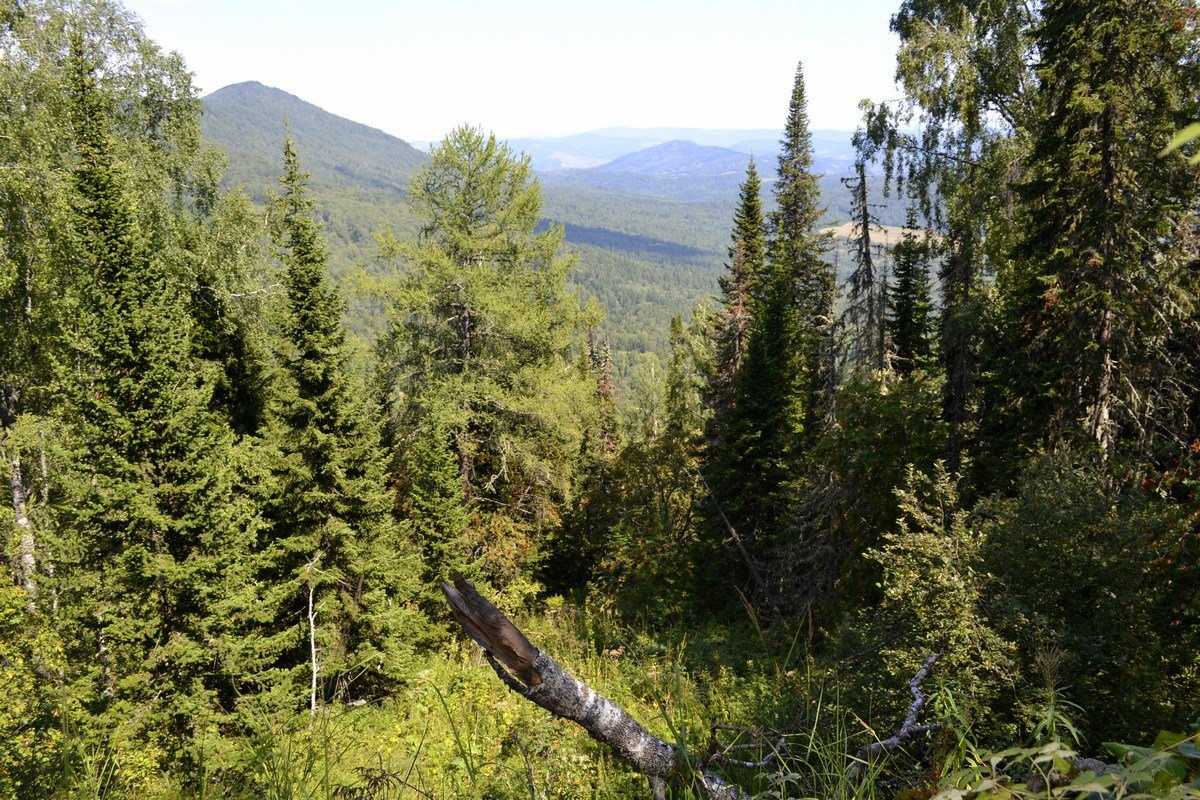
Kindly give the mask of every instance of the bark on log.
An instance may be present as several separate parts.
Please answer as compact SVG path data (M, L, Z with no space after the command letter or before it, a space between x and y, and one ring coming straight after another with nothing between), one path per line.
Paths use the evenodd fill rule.
M663 798L668 781L690 775L704 800L751 800L751 795L708 769L711 759L701 760L689 757L673 745L651 734L623 709L559 666L550 656L536 648L514 624L459 573L452 572L452 583L442 581L441 588L456 620L479 646L499 678L513 691L560 718L570 719L585 729L591 737L613 750L619 757L648 778L654 798ZM915 735L938 729L938 725L917 725L926 698L919 688L941 656L933 653L908 684L914 699L900 729L890 738L861 748L847 772L837 798L858 784L872 760L892 753ZM743 762L725 759L725 763L747 767L767 767L787 749L782 739L767 758L759 762Z
M859 782L865 773L868 766L874 759L889 754L903 745L914 736L940 729L939 725L918 725L917 721L926 701L926 697L919 688L942 655L936 653L930 655L924 664L909 682L910 692L914 698L899 730L890 738L861 747L854 761L846 773L847 783L851 788Z
M471 582L458 573L452 573L453 585L444 581L441 586L455 618L473 640L479 644L496 673L510 689L555 715L576 722L591 735L648 778L657 797L666 781L691 773L703 798L710 800L749 800L751 796L683 754L679 749L651 734L623 709L565 670L546 654L540 651L489 601L478 593Z

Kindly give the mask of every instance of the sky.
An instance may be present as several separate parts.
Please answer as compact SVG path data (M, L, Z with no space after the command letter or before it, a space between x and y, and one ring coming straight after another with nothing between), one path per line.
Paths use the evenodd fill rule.
M803 61L813 128L853 130L860 121L859 100L892 98L896 40L887 25L900 0L634 0L320 0L125 0L125 6L142 18L148 34L164 48L182 52L203 94L232 83L253 80L288 91L329 111L411 141L436 140L458 124L478 124L506 138L557 136L611 126L782 129L797 63Z

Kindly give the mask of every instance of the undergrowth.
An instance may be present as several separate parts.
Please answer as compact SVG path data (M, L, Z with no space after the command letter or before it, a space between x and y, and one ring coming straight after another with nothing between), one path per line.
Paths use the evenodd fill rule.
M428 653L400 693L373 704L249 718L237 734L227 733L199 747L188 774L147 773L144 758L126 748L71 741L52 796L82 800L175 800L390 800L647 798L648 782L572 723L557 719L503 687L475 646L448 640L439 651ZM975 745L949 694L936 687L925 717L947 723L940 735L920 739L888 762L868 764L862 781L848 785L845 778L860 746L889 736L898 719L875 720L843 694L846 687L807 658L793 639L770 640L752 624L650 634L633 632L609 619L560 605L518 621L531 639L569 670L626 709L656 735L718 769L760 798L926 799L941 791L941 800L1008 792L1029 797L1027 777L1008 779L996 758ZM1002 752L1001 757L1041 765L1041 749ZM696 797L684 777L671 790L673 799ZM1055 744L1052 757L1062 758L1063 748ZM766 760L766 767L737 766ZM892 690L907 697L906 686Z

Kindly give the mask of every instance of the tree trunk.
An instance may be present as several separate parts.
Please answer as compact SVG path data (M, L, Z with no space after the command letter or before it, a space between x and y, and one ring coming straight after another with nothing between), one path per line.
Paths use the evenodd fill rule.
M663 784L669 779L691 774L696 778L698 790L706 800L749 800L749 795L685 755L676 747L652 735L623 709L560 667L552 658L540 651L493 605L476 591L472 583L454 572L452 585L443 581L441 587L457 621L484 650L487 659L503 682L512 690L558 717L575 721L591 735L648 778L656 796L661 796Z
M309 629L311 668L310 701L310 716L315 716L317 708L317 695L319 666L318 661L318 654L315 635L316 621L316 613L314 607L314 589L310 583L308 590L308 612L307 616Z
M20 458L15 454L0 450L9 462L10 468L10 483L15 520L19 530L19 551L15 566L19 582L29 596L29 604L32 609L37 596L35 540L32 523L28 515L28 504L29 492L24 483Z

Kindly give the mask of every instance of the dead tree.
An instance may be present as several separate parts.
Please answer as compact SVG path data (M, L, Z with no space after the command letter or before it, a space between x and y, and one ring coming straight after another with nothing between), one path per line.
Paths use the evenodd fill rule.
M559 666L552 658L534 646L516 626L463 576L454 571L451 582L440 583L455 620L483 650L486 660L508 688L558 717L577 722L594 739L610 748L617 756L648 778L656 798L665 798L667 781L688 774L696 780L696 787L705 800L750 800L751 795L708 769L712 759L695 759L647 731L626 711ZM900 731L889 740L861 749L847 777L847 782L855 782L861 778L860 766L895 749L919 732L934 730L937 726L918 726L916 721L925 700L918 688L939 656L933 655L909 683L915 699ZM763 762L724 762L744 767L767 767L783 751L783 740Z

